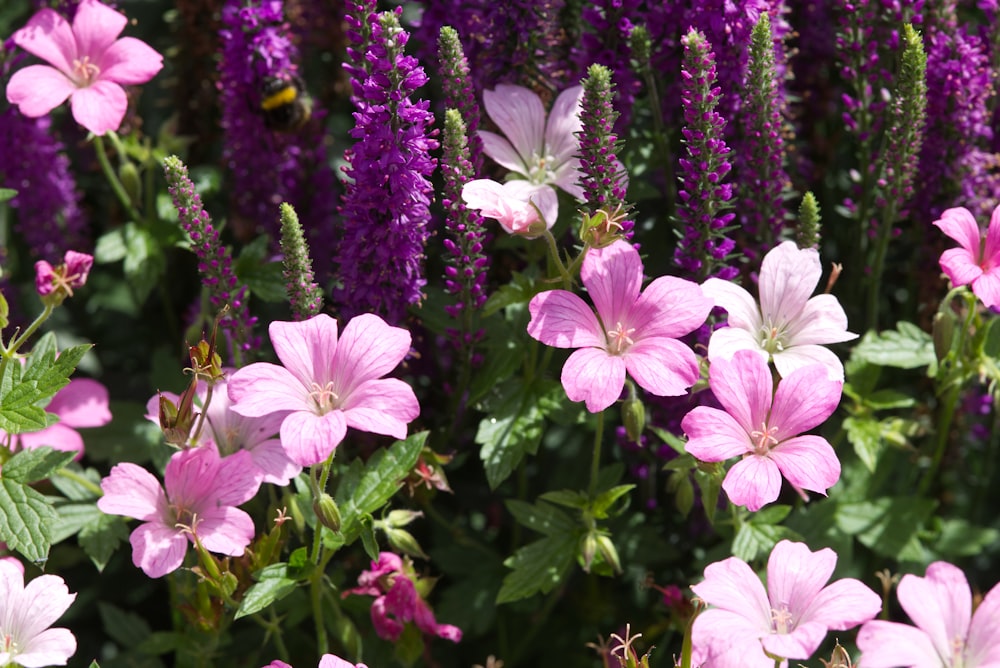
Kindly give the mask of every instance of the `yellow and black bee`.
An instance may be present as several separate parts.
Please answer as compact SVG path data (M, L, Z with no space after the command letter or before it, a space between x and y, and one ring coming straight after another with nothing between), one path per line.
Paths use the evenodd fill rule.
M261 88L261 96L260 107L264 117L266 126L273 131L288 132L294 132L302 128L310 120L312 105L312 101L305 89L303 83L299 77L293 76L288 78L272 77L265 79Z

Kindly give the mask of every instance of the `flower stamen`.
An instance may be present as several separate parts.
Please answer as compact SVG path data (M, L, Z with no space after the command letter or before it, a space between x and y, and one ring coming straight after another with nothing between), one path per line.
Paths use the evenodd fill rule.
M324 414L338 407L340 401L340 397L333 389L333 382L331 381L322 386L315 382L311 383L311 391L309 396L312 398L320 414Z
M771 447L778 444L778 441L774 435L779 427L775 426L769 427L763 422L760 429L752 431L750 435L754 448L754 454L763 456L767 454Z
M91 61L89 56L85 56L81 59L74 59L73 64L73 71L76 76L76 83L81 87L85 87L89 86L96 81L100 74L101 70L95 63Z
M608 338L609 348L609 352L619 355L629 348L635 341L630 337L635 331L635 327L627 328L618 320L615 328L606 332Z

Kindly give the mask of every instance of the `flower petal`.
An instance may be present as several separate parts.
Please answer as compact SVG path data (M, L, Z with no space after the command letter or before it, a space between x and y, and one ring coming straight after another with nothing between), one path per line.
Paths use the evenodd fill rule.
M994 269L985 273L972 282L972 291L983 303L988 308L992 308L1000 303L1000 269Z
M804 435L781 442L770 450L769 456L785 478L798 487L823 494L839 480L841 466L832 447L824 438L812 435Z
M747 620L759 631L758 638L771 632L772 620L771 607L763 585L758 577L745 562L735 557L730 557L721 561L710 564L705 568L703 582L690 586L695 594L711 606L734 613Z
M67 77L73 70L73 63L79 56L77 49L77 42L70 24L66 19L52 9L44 8L35 13L24 27L14 33L13 40L16 45L50 64Z
M412 388L402 380L390 378L371 380L356 388L341 407L348 427L368 432L386 435L399 439L406 439L408 424L420 415L420 407Z
M693 351L686 345L672 338L658 337L646 338L636 342L622 355L629 375L646 391L658 396L678 396L686 394L688 389L700 378L699 364Z
M79 49L79 56L88 57L93 61L99 62L100 57L115 41L127 24L127 17L121 13L96 0L84 0L79 5L73 20L72 30Z
M1000 663L1000 585L995 585L986 595L974 613L966 643L967 665L983 667L989 666L993 668Z
M712 300L704 295L700 287L696 283L675 277L665 276L656 279L642 292L632 309L629 318L629 325L636 328L635 339L656 336L661 337L678 338L692 332L703 324L711 311L713 304Z
M984 273L982 269L968 252L961 248L952 248L943 252L939 261L941 269L955 287L969 284Z
M746 507L749 511L755 511L777 499L781 486L781 475L777 466L770 458L755 455L751 455L734 464L727 473L722 486L732 503Z
M606 337L592 308L578 296L571 292L557 289L543 292L534 296L529 304L530 320L527 327L529 335L547 345L559 348L606 347Z
M563 165L579 153L579 140L577 134L582 128L582 124L579 118L579 114L583 91L583 86L577 85L563 91L556 99L549 113L545 130L545 153L554 158L554 165Z
M880 613L882 604L881 597L859 580L846 578L834 582L821 590L801 615L800 619L819 623L832 630L847 630L872 619Z
M486 90L483 94L483 104L487 114L496 124L511 143L522 159L522 163L528 165L534 153L540 154L543 148L546 114L539 96L529 89L521 86L500 84L493 90Z
M253 457L248 450L241 450L220 460L218 464L217 472L214 476L213 492L211 496L216 505L220 504L224 506L236 506L248 501L256 495L261 482L261 474L253 462Z
M942 661L926 633L908 625L880 620L873 620L864 624L858 632L856 643L862 654L858 665L864 668L896 668L902 666L910 668L942 668Z
M799 620L804 613L829 580L837 564L837 554L827 547L814 552L804 543L782 540L775 545L769 557L767 571L767 587L771 608L775 610L787 609L795 620Z
M818 252L814 249L799 249L794 241L787 241L780 244L766 254L763 260L759 276L759 290L762 320L777 326L790 322L798 316L805 306L810 296L818 284L822 271Z
M711 362L721 359L730 360L738 351L743 350L751 351L758 355L766 364L770 357L769 353L762 348L755 332L732 326L716 329L711 335L708 346L708 357Z
M622 357L609 355L605 350L596 348L581 348L569 356L562 370L561 381L569 399L573 401L585 401L587 410L593 413L600 412L614 403L619 397L624 387L626 368Z
M74 119L85 128L96 135L102 135L110 131L116 131L120 126L128 106L126 94L120 85L109 81L98 80L86 87L77 89L71 96L71 108Z
M227 389L231 403L231 410L240 415L251 417L260 417L282 411L313 411L318 410L302 380L295 376L287 368L270 363L258 362L239 369L228 381Z
M313 382L323 386L332 379L331 369L338 349L338 328L337 321L325 314L320 313L304 321L296 322L274 321L269 325L269 334L277 356L286 369L305 387L309 387ZM234 375L234 379L245 370L241 369Z
M728 315L728 322L729 326L757 333L762 325L760 311L757 303L748 291L734 283L716 278L710 278L701 285L704 295L714 301L715 306L725 309Z
M689 438L685 446L686 451L699 460L709 462L723 461L750 451L749 436L730 414L718 409L703 406L699 406L690 411L682 420L681 427Z
M821 623L799 623L791 632L783 634L774 634L766 636L761 641L764 649L773 655L787 659L796 659L801 660L810 658L826 637L828 631Z
M82 456L84 449L84 442L80 434L71 428L63 424L57 424L37 432L19 434L21 446L26 449L35 449L41 447L48 447L65 452L73 452Z
M988 227L985 242L983 245L983 266L991 268L996 267L1000 264L1000 204L992 212L990 221Z
M159 53L143 41L129 37L124 37L115 42L104 53L100 64L101 72L100 78L126 85L136 85L145 83L152 79L163 67L163 59Z
M14 624L21 632L23 639L38 635L53 624L65 613L76 598L76 594L70 594L64 579L55 575L42 575L33 579L25 586L16 610L10 610L16 618Z
M982 236L979 226L971 212L963 207L956 207L945 210L939 219L933 222L942 232L960 244L961 248L965 250L970 257L970 261L974 264L979 264L980 243Z
M207 509L200 514L196 532L203 546L210 552L232 556L241 556L254 537L255 533L253 519L244 511L231 506L222 506L215 508Z
M67 100L77 89L71 80L55 68L43 65L34 65L17 70L11 77L6 88L7 101L18 106L20 113L29 118L37 118L47 114Z
M829 344L856 339L858 335L847 330L847 318L843 308L838 299L833 294L822 294L812 297L807 301L804 309L794 321L790 322L784 338L787 346L796 346L806 344Z
M25 642L18 652L15 658L16 664L25 668L42 668L48 666L59 666L66 665L70 657L76 652L77 646L76 639L72 632L64 628L50 628L36 635Z
M280 486L285 486L302 471L302 467L290 460L278 437L257 442L249 451L252 456L254 465L258 468L262 476L262 481Z
M142 569L150 578L158 578L176 570L183 562L188 547L188 539L179 529L168 527L160 523L147 522L136 528L129 537L133 550L133 564Z
M788 377L798 370L815 365L822 365L826 370L827 377L829 381L843 382L844 378L843 364L837 356L827 348L817 345L797 345L773 354L773 360L776 368L782 377Z
M528 177L527 169L523 159L514 147L505 137L489 131L478 131L478 136L482 142L484 153L500 165L523 176Z
M352 318L343 330L335 357L327 361L332 367L333 386L343 401L347 402L354 389L369 381L380 378L396 368L409 352L412 341L409 331L403 328L388 325L382 318L374 314L366 313Z
M930 639L939 655L943 657L950 657L952 653L952 639L966 637L970 624L972 601L971 591L964 573L956 567L946 562L934 562L927 567L926 578L908 574L901 579L897 589L897 597L902 607L914 622Z
M112 468L109 475L101 481L103 495L97 502L98 509L107 514L122 515L146 521L158 520L160 509L166 509L167 500L158 480L150 473L140 466L130 463L119 463Z
M771 410L773 381L770 369L764 359L756 352L748 351L738 351L731 360L719 359L712 362L709 371L709 385L717 400L744 430L746 434L761 428L768 419L768 415Z
M289 414L282 423L280 434L282 444L292 461L302 466L310 466L325 461L345 437L347 426L345 416L341 410L334 410L321 416L307 411L300 411Z
M817 364L798 369L781 380L775 393L768 424L777 428L774 436L778 442L810 430L821 424L834 413L840 402L842 391L842 383L829 380L826 367Z
M79 378L73 380L55 395L47 407L47 411L56 414L60 419L60 424L75 428L86 427L97 427L105 425L111 421L108 392L105 386L95 380Z
M611 329L618 323L628 326L633 326L629 319L629 315L640 294L643 269L643 265L637 250L627 242L620 240L608 246L589 250L583 261L581 269L581 279L588 291L603 324L606 328Z

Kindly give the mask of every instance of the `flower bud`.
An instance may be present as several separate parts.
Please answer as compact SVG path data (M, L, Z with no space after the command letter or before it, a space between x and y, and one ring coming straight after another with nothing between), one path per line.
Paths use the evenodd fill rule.
M118 174L119 179L127 194L131 202L137 205L141 202L142 196L142 184L137 167L131 162L125 162L119 167Z
M951 349L954 337L955 325L955 317L953 313L949 311L938 311L933 318L932 335L935 353L938 361L942 361L947 356Z
M186 446L196 419L199 415L194 409L193 401L197 387L196 381L192 381L187 388L180 396L178 406L162 394L159 397L159 423L168 444L182 447Z
M634 396L631 396L622 403L621 411L622 413L622 421L629 439L639 444L646 422L645 409L642 401Z
M429 559L422 549L415 537L407 531L403 529L386 527L385 531L388 542L395 550L410 556Z
M609 565L616 574L620 574L622 570L618 553L614 545L608 536L599 534L596 538L597 549L606 564Z
M583 539L580 554L582 561L582 567L584 571L589 574L593 560L596 554L598 547L596 538L593 533L588 533Z
M339 532L341 525L341 517L339 509L333 498L328 493L323 493L318 500L313 503L313 509L320 523L327 528L335 532Z

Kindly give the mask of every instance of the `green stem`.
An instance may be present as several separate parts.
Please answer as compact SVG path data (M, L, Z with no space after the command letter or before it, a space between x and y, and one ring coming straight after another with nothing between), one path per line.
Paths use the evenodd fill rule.
M207 386L206 396L201 408L196 429L194 430L194 434L190 441L191 445L196 445L204 425L207 413L208 407L211 401L213 393L213 386L210 382Z
M889 205L886 210L877 233L876 247L871 276L871 285L868 296L868 311L867 315L868 329L878 329L878 315L880 303L880 294L885 259L891 235L892 225L896 216L895 205Z
M102 488L97 484L76 472L70 469L64 468L55 472L53 476L61 477L74 482L85 488L96 496L101 496L103 492Z
M111 166L103 140L102 136L95 136L95 145L97 158L103 172L111 187L119 201L125 209L131 219L137 223L142 222L143 218L135 207L121 182Z
M593 500L596 494L601 455L603 433L604 429L604 410L597 414L597 422L592 457L589 490L589 496Z
M923 475L919 488L919 493L922 497L927 493L935 477L948 441L950 427L960 396L962 387L961 383L954 383L948 391L943 403L938 418L936 433L936 444L931 465Z
M322 568L317 568L310 579L310 597L313 617L315 621L316 631L316 639L318 652L321 656L328 651L328 640L322 612L322 585L324 574Z
M37 331L40 326L50 317L54 309L54 305L46 303L43 311L28 327L21 335L16 337L9 345L5 347L2 342L2 338L0 338L0 378L3 378L8 361L13 358L17 351L24 342Z
M327 485L333 460L335 454L334 450L328 457L321 467L319 479L313 490L314 501L318 500L320 496L324 493ZM322 536L323 526L317 521L314 537L311 559L312 563L319 565L321 556L322 546Z
M550 257L555 265L563 282L564 289L570 290L572 287L572 278L568 272L560 256L556 241L550 230L545 230L543 235L547 242Z

